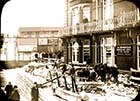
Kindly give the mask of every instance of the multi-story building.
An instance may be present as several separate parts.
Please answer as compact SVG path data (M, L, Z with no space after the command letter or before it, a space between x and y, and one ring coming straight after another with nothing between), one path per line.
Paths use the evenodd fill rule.
M61 27L20 27L19 29L19 33L20 33L17 38L17 50L18 60L27 60L25 61L31 60L35 58L35 54L37 54L38 57L42 58L42 56L47 58L50 57L50 58L55 56L54 55L56 56L58 52L62 52L62 46L61 48L62 40L60 39L60 35L61 36L63 32L63 28Z
M130 68L140 69L140 18L139 9L132 3L128 1L124 0L65 0L65 29L63 38L64 46L64 56L65 62L82 63L86 62L86 61L89 56L91 59L92 64L101 63L109 63L112 65L116 65L121 69L130 70Z
M16 48L16 35L12 35L4 34L3 35L4 39L3 37L4 42L3 43L1 57L0 55L1 60L7 61L11 61L16 60L16 51L17 53Z

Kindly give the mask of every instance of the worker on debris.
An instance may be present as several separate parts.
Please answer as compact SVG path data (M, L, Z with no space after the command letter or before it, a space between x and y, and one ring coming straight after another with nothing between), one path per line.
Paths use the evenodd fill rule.
M73 64L72 63L72 67L70 69L70 73L72 84L72 91L74 92L78 92L76 81L75 76L75 71L76 71Z
M34 85L31 89L31 95L32 99L31 97L32 100L30 101L39 101L39 92L37 84L37 82L34 82Z

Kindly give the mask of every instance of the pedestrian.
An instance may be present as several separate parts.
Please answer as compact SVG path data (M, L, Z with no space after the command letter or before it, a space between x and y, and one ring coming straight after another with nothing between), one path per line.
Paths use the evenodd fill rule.
M54 64L53 69L57 69L57 62L55 60Z
M8 101L8 99L5 93L1 88L0 86L0 100L3 101Z
M75 71L76 71L73 64L72 63L72 67L70 69L70 73L72 84L72 91L74 92L78 92L76 81L75 76Z
M34 82L34 85L31 89L31 95L32 99L31 97L32 100L30 101L39 101L39 92L37 84L37 82Z
M65 63L64 64L62 70L62 74L63 74L67 71L67 67Z
M111 74L112 72L112 77L114 78L114 82L117 82L118 84L118 78L119 72L116 66L112 66L111 68L112 70Z
M12 86L11 82L8 82L8 83L5 88L6 94L6 96L8 99L11 94L13 89L13 84Z
M10 96L9 97L10 101L20 101L20 96L18 91L18 87L15 85Z

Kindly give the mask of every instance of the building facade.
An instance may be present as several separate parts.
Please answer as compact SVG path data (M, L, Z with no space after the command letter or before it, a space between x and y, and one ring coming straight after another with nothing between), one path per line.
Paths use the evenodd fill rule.
M16 60L17 47L16 46L16 35L11 35L11 36L7 34L3 34L4 38L3 41L4 39L4 44L3 42L1 57L0 55L1 60L7 61Z
M65 0L65 23L64 34L62 38L64 43L64 58L66 63L70 62L77 63L85 63L88 58L90 58L93 65L97 63L108 63L111 65L116 65L121 69L130 70L130 68L140 69L140 46L139 42L140 38L140 18L139 9L132 3L128 1L124 0Z
M47 58L51 58L56 56L58 52L62 52L62 40L60 39L60 35L61 36L63 32L63 28L61 27L23 27L19 28L19 33L20 33L17 38L17 50L18 60L26 60L24 61L32 60L36 57L38 57L42 58L43 57ZM36 53L36 56L35 55Z

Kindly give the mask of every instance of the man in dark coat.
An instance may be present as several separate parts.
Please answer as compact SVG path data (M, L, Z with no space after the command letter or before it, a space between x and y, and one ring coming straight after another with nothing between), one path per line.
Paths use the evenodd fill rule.
M114 78L114 82L118 82L118 78L119 72L117 68L117 67L114 66L111 68L112 72L112 77Z
M5 89L7 98L9 98L9 96L10 96L13 89L13 87L10 81L6 86Z
M10 96L9 97L10 101L20 101L20 96L18 91L18 87L15 85Z
M65 63L64 64L62 70L62 74L63 74L67 71L67 67Z
M37 84L37 82L34 82L34 85L31 89L31 95L32 99L31 97L32 100L30 101L39 101L39 92Z
M0 100L3 101L8 101L8 99L5 94L3 90L2 90L0 86Z
M71 69L70 67L70 72L72 84L72 91L74 92L78 92L76 81L75 76L75 71L76 71L73 64L72 65Z
M91 65L91 60L90 56L89 56L86 61L87 66Z

